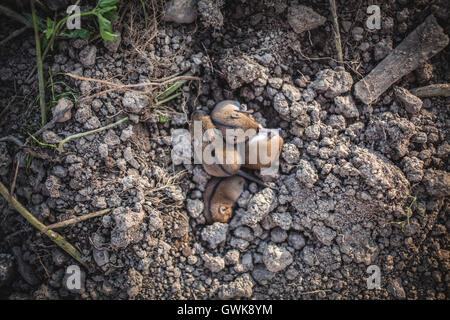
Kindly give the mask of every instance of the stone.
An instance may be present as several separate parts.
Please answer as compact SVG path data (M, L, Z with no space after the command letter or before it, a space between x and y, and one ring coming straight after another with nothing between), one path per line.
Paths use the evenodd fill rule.
M53 112L53 117L57 116L61 116L56 122L62 123L67 121L71 119L72 115L71 109L74 105L73 102L68 99L64 98L60 98L62 99L59 99L56 106L54 107ZM65 112L63 111L66 110Z
M225 242L228 230L228 224L217 222L213 224L208 226L207 226L202 230L201 234L202 240L207 242L209 247L209 248L214 249L218 247L221 243Z
M124 95L122 102L123 106L131 112L133 113L140 114L143 110L145 108L149 105L149 99L147 96L133 92L127 91Z
M266 188L255 194L249 202L247 210L241 219L242 224L250 226L250 227L255 225L259 222L269 213L273 210L277 203L276 196L275 192L270 188Z
M359 117L359 112L353 99L350 94L346 96L338 96L334 98L334 100L336 107L336 113L342 114L345 118L355 118Z
M246 273L236 278L233 282L223 285L219 288L219 294L218 292L219 299L226 300L230 299L247 298L251 298L253 291L254 282L250 275L251 274Z
M407 89L399 87L395 87L394 90L396 97L400 103L405 109L408 113L413 115L417 113L422 109L423 103L421 99L414 95L410 93Z
M307 161L303 159L299 161L298 169L296 172L296 176L298 180L308 188L312 188L318 179L318 177L316 169Z
M141 228L145 215L143 211L137 212L131 211L131 209L127 207L127 208L122 207L113 210L112 215L115 222L115 226L111 234L111 246L114 248L125 248L130 244L138 241L144 236L140 234L139 229Z
M94 260L99 267L101 267L109 263L109 252L106 250L99 250L95 248L93 248L93 256Z
M326 22L326 18L320 15L310 8L302 5L291 5L288 9L287 21L294 31L294 32L299 33L310 30L314 29L322 25Z
M162 228L163 226L163 221L161 218L160 212L159 211L155 209L151 209L148 215L148 229L150 232L154 232Z
M299 233L294 231L295 232L290 232L288 236L288 241L289 245L295 249L295 250L299 250L303 248L305 246L306 242L304 237Z
M172 0L166 3L165 12L163 19L166 21L178 23L188 24L194 22L197 16L197 12L196 1L192 0Z
M329 98L333 98L344 93L349 92L353 84L353 80L350 73L346 72L344 68L339 67L335 70L330 69L326 69L319 71L316 75L316 79L311 85L312 88L320 92L324 92L325 96Z
M196 199L195 200L187 199L186 205L186 209L191 217L195 219L199 217L202 213L204 209L204 204L202 200Z
M88 45L80 51L79 56L80 61L83 66L86 67L90 67L94 65L95 63L97 50L96 46L90 45Z
M293 258L290 252L285 249L285 248L273 245L268 245L264 251L263 256L263 261L268 271L276 273L283 270L293 262Z
M219 256L213 256L207 253L202 254L202 258L204 262L205 267L211 271L211 272L215 273L219 272L225 268L225 262L223 258Z

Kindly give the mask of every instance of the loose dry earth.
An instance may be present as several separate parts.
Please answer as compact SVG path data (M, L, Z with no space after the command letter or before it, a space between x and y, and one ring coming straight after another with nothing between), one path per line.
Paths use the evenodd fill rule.
M381 4L382 21L381 30L366 29L366 9L373 1L337 1L345 64L337 64L328 1L302 3L325 18L307 22L322 24L304 32L293 17L302 9L286 0L246 0L224 1L200 0L188 14L198 15L193 23L178 24L161 20L159 3L147 1L147 19L143 15L140 0L120 5L120 20L113 26L122 38L110 44L95 36L87 40L59 40L43 68L53 76L55 97L71 91L77 99L70 115L36 138L51 144L71 135L104 126L128 116L129 120L111 129L67 142L61 155L48 147L32 144L35 155L27 154L10 141L0 142L0 181L10 189L19 162L14 196L46 225L110 207L112 213L57 230L80 251L91 270L85 270L85 288L79 293L71 292L62 285L67 266L76 263L0 198L0 298L13 299L405 299L448 299L450 279L448 198L450 194L449 151L449 97L413 99L404 91L432 83L449 83L449 46L391 87L369 106L354 98L352 86L369 72L432 12L446 34L450 35L448 1L417 1L399 0ZM247 104L257 120L268 128L280 128L284 142L279 174L271 180L280 188L276 192L249 182L237 203L233 219L227 224L205 225L203 191L209 178L200 165L173 165L171 155L173 130L188 129L190 114L199 108L209 112L219 100L234 99ZM10 134L24 141L40 124L36 75L25 81L35 64L35 42L31 30L0 48L0 138ZM152 107L153 96L163 89L156 88L146 95L116 90L92 97L96 93L109 88L99 83L71 78L66 73L123 84L137 84L189 71L202 80L186 82L179 97L162 106ZM381 269L381 289L369 290L366 281L370 264ZM0 24L1 40L21 25L2 17Z

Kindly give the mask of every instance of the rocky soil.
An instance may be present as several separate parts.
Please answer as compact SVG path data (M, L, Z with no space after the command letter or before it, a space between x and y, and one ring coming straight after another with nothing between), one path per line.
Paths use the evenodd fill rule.
M18 160L19 166L14 196L45 225L109 207L113 212L57 231L80 250L90 269L84 272L84 288L79 292L70 291L63 285L66 268L76 263L0 199L0 297L7 299L409 299L448 299L450 279L448 198L450 194L449 151L449 97L417 98L407 90L433 83L450 82L449 47L397 82L369 106L354 97L352 88L432 12L446 34L450 34L448 2L397 0L381 5L382 21L381 30L368 30L365 24L368 1L337 1L345 64L337 64L328 1L319 3L276 0L246 0L226 1L200 0L174 11L156 26L144 18L138 1L121 6L122 19L114 24L121 37L113 43L96 38L59 41L44 69L53 74L55 96L71 91L77 98L70 113L37 138L46 143L57 143L67 136L102 127L128 116L129 120L111 129L67 142L62 155L47 147L32 145L42 157L16 157L19 148L9 141L0 142L0 182L10 187ZM172 133L178 129L188 129L190 114L199 108L208 112L223 99L235 99L246 104L260 123L269 128L280 128L284 143L278 175L270 179L279 187L277 191L247 183L229 224L205 225L203 195L209 177L199 165L172 163ZM0 137L11 135L24 140L39 128L36 75L25 81L35 62L34 38L31 31L0 48L0 112L11 102L11 107L0 119ZM95 82L70 78L66 73L124 84L137 84L188 71L202 80L186 82L181 95L163 106L152 107L152 96L117 90L97 96L91 96L107 88ZM368 266L377 265L381 271L381 289L371 290L367 288ZM18 27L4 18L0 23L0 40ZM74 102L72 94L54 104L53 114Z

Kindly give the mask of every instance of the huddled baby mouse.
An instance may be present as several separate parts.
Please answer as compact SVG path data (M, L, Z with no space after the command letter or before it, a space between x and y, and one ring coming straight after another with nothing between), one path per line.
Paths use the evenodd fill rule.
M263 128L239 102L231 100L225 100L217 104L210 115L200 110L193 112L191 119L191 136L194 143L194 149L197 157L202 160L202 165L205 171L213 177L208 183L204 195L205 208L204 212L207 223L222 222L227 222L231 219L233 212L233 205L243 191L245 182L244 178L263 186L268 187L263 181L242 170L241 167L249 169L261 169L268 168L277 163L283 144L283 140L276 131ZM200 137L195 135L194 125L201 127ZM206 154L210 158L205 158Z

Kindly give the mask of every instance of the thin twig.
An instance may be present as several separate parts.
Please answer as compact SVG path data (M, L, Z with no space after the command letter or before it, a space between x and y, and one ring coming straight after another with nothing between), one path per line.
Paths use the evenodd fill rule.
M21 28L16 30L13 32L8 36L0 42L0 46L4 45L6 43L16 37L20 35L24 32L30 27L27 26L25 26Z
M341 65L343 62L343 58L341 42L339 27L337 13L335 0L329 0L330 4L331 13L332 13L333 22L334 40L337 53L337 59Z
M2 5L0 5L0 13L2 13L9 17L10 18L15 20L25 25L26 26L31 28L32 26L32 25L26 18L12 10Z
M16 165L14 173L13 180L11 186L10 195L10 199L7 201L11 202L12 197L14 193L17 179L19 169L19 165L21 160L19 156L19 153L17 153L16 158Z
M410 90L411 93L419 97L431 97L442 96L449 97L450 95L450 86L449 82L444 84L434 84L423 87L421 87Z
M127 120L128 120L128 116L116 122L100 128L81 133L70 136L61 141L58 146L58 150L61 154L62 153L64 144L73 139L82 137L88 135L100 132L108 129L118 125Z
M41 47L38 27L37 23L37 19L36 12L34 4L34 0L31 0L31 5L33 21L33 25L34 29L36 46L37 68L38 75L39 89L39 97L41 112L41 125L44 126L47 122L46 110L45 97L45 85L44 80L43 67Z
M23 147L24 145L24 143L19 139L14 136L10 135L8 136L7 136L0 138L0 142L6 142L6 141L14 143L20 147Z
M27 221L37 229L42 232L45 227L46 226L37 219L19 202L15 198L10 195L6 187L0 182L0 193L5 199L7 202L9 199L9 202L15 210L19 212ZM87 266L78 250L65 240L63 236L51 230L47 230L49 231L44 232L53 242L70 255L77 261L87 269Z
M60 222L52 224L46 227L41 231L44 232L44 233L49 230L53 230L53 229L65 227L96 217L101 216L111 211L111 209L106 209L100 211L84 215L74 218L70 219Z

